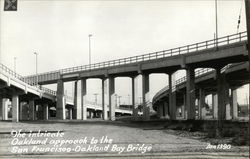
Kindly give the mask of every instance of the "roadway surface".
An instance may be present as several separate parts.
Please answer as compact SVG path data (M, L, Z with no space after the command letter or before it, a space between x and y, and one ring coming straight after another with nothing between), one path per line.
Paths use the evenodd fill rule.
M244 146L234 146L229 150L211 150L206 149L208 142L192 137L185 137L178 135L172 130L163 130L163 123L126 123L119 121L114 122L94 120L90 121L46 121L24 122L18 123L4 122L0 121L0 158L75 158L129 158L127 157L136 158L248 158L248 147ZM60 130L64 133L63 137L49 138L48 140L56 139L65 140L69 139L73 140L87 137L87 143L80 146L91 146L90 139L93 137L100 140L103 136L107 136L108 138L114 140L109 144L103 144L97 143L96 146L103 147L107 145L111 145L109 151L89 152L78 152L60 153L62 152L53 153L49 152L45 153L31 152L31 150L34 146L38 146L40 148L52 148L53 144L20 146L20 148L28 148L29 152L28 153L18 154L10 153L13 148L10 144L13 139L9 132L12 130L20 130L21 128L23 132L46 130L52 133ZM146 146L152 146L153 149L143 154L139 151L129 152L125 151L121 153L115 151L111 152L111 148L115 145L127 148L129 144L133 144L135 146L138 144ZM67 147L73 149L80 144L66 144L61 147ZM46 139L43 137L39 137L39 139Z

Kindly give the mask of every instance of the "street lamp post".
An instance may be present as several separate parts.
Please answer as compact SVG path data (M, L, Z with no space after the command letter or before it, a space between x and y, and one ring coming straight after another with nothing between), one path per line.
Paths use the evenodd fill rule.
M38 87L38 53L34 52L34 53L36 56L36 84Z
M89 39L89 66L91 63L91 40L92 34L90 34L88 35Z
M17 57L14 57L14 72L16 72L16 61Z

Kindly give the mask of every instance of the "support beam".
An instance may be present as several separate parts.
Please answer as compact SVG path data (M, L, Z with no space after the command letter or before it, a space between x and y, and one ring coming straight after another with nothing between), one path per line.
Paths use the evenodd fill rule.
M19 96L17 95L13 95L12 98L12 121L15 122L19 122Z
M102 79L102 108L103 112L102 110L102 116L103 120L108 120L107 110L107 106L105 104L105 100L106 102L105 97L106 99L105 95L106 93L107 95L107 85L105 83L107 82L106 79Z
M187 114L187 119L195 119L195 75L194 68L189 67L186 72L187 81L186 84L186 100L187 108L186 106Z
M150 118L150 109L148 104L149 100L149 74L142 74L142 96L143 104L142 102L143 108L143 120L149 120Z
M58 119L65 120L66 117L65 112L65 101L64 97L65 99L64 94L64 84L62 80L63 79L59 79L57 83L57 96L56 111L56 118Z

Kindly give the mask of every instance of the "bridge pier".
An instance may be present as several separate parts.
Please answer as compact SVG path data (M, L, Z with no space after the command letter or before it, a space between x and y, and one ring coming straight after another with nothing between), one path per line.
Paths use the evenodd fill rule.
M35 101L33 100L29 100L29 104L28 102L29 106L29 120L35 120Z
M57 95L56 110L56 118L59 119L64 120L66 119L65 110L65 104L64 89L64 84L62 79L61 79L57 81Z
M218 110L218 95L215 93L213 93L212 96L212 106L213 112L212 110L213 114L213 119L218 119L218 112L217 114Z
M142 74L142 100L143 104L142 102L143 108L143 120L145 121L150 119L150 108L147 103L149 100L149 74Z
M75 82L74 101L74 114L73 114L75 119L77 119L86 120L87 118L87 110L85 102L86 104L86 96L87 92L86 85L86 79L82 79Z
M175 120L176 118L176 94L177 93L173 92L173 88L172 81L173 81L172 76L173 72L169 73L168 73L169 93L168 92L169 96L169 111L170 119Z
M232 119L236 120L237 118L238 120L238 110L237 95L237 90L236 89L232 89L231 93L231 97L232 103L231 101L232 105L231 109L232 107Z
M226 86L225 73L221 74L221 69L219 68L216 69L217 86L218 102L218 119L219 121L227 119L226 118L226 99L225 101L227 95L225 95L229 92L227 91L226 90Z
M199 119L205 119L205 114L204 116L205 111L204 107L205 109L205 93L204 89L200 88L199 91L199 110L198 108L199 112L198 110L199 114Z
M0 115L1 119L2 120L8 120L8 105L9 99L5 98L0 98L0 113L1 117Z
M187 77L186 84L186 103L187 117L188 121L190 119L195 119L195 75L194 68L188 67L186 71L186 79Z
M106 82L107 82L106 79L102 79L102 116L103 120L108 120L107 107L105 104L105 102L107 99L105 95L105 91L107 93L106 89L107 91L106 85L107 87Z
M169 105L167 101L165 101L163 102L163 106L164 110L163 108L163 114L164 118L169 118L169 110L168 112L169 108Z
M48 120L49 118L49 105L47 103L43 105L43 106L44 120Z
M108 92L108 98L109 114L110 120L113 121L115 120L115 81L114 77L108 77L107 81L108 87L107 85L108 89L107 88Z
M12 121L15 122L19 122L19 116L20 118L19 111L19 96L17 95L13 95L12 98Z
M132 110L132 114L134 119L137 119L138 115L138 83L137 76L131 78L132 82L132 108L133 106Z

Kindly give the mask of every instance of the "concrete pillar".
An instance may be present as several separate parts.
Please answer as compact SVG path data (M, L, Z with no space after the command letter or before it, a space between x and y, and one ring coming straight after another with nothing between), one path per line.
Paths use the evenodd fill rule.
M199 91L199 119L204 119L203 111L205 107L205 94L204 89L200 88Z
M236 89L232 89L231 97L232 95L231 99L232 97L232 113L233 111L232 115L233 120L234 119L238 119L238 109L237 94L237 90Z
M87 111L86 98L87 92L86 79L81 79L81 94L80 92L81 96L81 100L82 114L82 120L86 120L87 118Z
M57 83L57 95L56 110L56 118L59 119L63 120L66 119L65 110L64 90L64 84L62 80L63 79L59 79Z
M187 115L187 119L195 119L195 75L194 68L188 68L186 72L186 79L187 77L186 85L186 103L187 107L186 105Z
M29 120L35 120L35 104L34 100L30 100L29 103Z
M149 74L142 74L142 98L143 104L142 102L143 108L143 120L149 120L150 118L150 109L148 105L149 99Z
M109 77L107 82L108 86L108 100L109 110L109 114L110 120L114 121L115 119L115 79L113 77Z
M12 121L15 122L19 122L19 99L18 95L13 95L12 98Z
M218 119L218 95L216 94L212 94L212 106L213 112L212 110L213 114L213 119Z
M163 117L164 113L163 115L163 109L164 105L162 104L161 103L158 107L157 113L158 111L159 115L159 118L163 118L164 116Z
M74 108L73 114L73 118L76 119L80 119L78 120L82 119L82 117L81 112L82 114L81 105L82 105L81 102L81 88L80 90L81 86L81 81L75 81L74 86L74 103L73 110Z
M87 119L87 115L86 98L87 91L86 84L86 79L82 79L75 82L74 102L74 118L76 119L80 119L85 120Z
M186 94L184 92L183 97L183 105L184 107L183 114L184 112L183 117L185 119L187 119L187 110L186 106L187 108L186 101Z
M133 111L132 114L133 112L133 117L136 118L138 117L138 82L137 77L133 77L131 78L132 80L132 106Z
M102 116L103 120L108 120L107 107L105 103L107 100L107 98L105 96L106 93L107 95L107 86L106 81L107 83L106 79L102 79ZM104 99L106 98L106 100Z
M225 84L226 80L225 82L225 76L224 72L222 75L220 72L221 69L219 68L217 69L216 70L217 86L218 102L218 119L219 121L224 120L225 120L226 114L226 109L225 96L226 98L225 91L226 91Z
M176 94L175 90L173 93L173 82L176 82L172 78L172 73L170 73L168 74L169 88L169 111L170 119L175 120L176 118Z
M169 117L169 113L168 108L169 106L167 101L165 101L163 102L164 106L164 110L163 115L165 118Z
M0 97L0 120L5 120L4 117L5 107L4 109L5 105L4 98Z
M44 104L43 106L44 120L48 120L49 118L49 108L48 104Z
M23 103L21 101L19 104L19 120L23 120Z
M72 109L74 108L69 108L69 119L72 120L73 118Z

